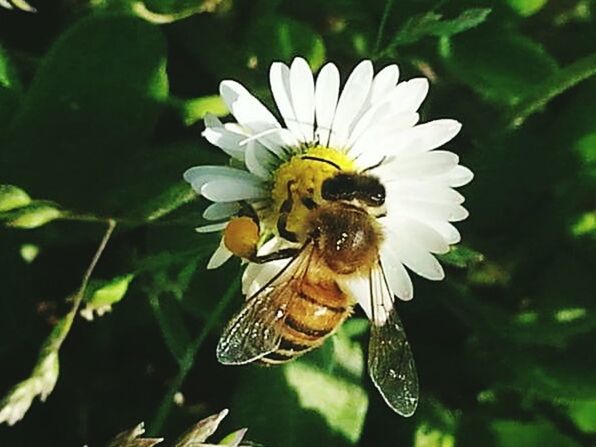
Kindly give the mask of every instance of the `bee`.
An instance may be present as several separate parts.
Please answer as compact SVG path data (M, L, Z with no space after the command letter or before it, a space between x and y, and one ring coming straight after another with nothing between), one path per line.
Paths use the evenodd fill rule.
M318 204L312 197L301 197L302 204L310 210L302 232L296 233L287 228L288 217L295 205L290 182L287 187L288 197L279 208L278 234L298 246L259 256L253 251L246 257L252 262L262 263L289 258L289 263L247 300L241 309L226 326L217 346L217 356L220 363L230 365L257 363L268 365L282 364L318 347L333 334L351 313L356 301L340 287L341 280L356 278L364 281L368 284L372 323L368 356L368 371L373 382L389 406L400 415L409 416L414 413L418 400L418 379L412 353L401 322L393 306L393 296L386 280L379 253L383 235L377 218L384 215L385 189L378 178L365 172L353 173L339 171L334 175L324 180L321 186L321 200Z

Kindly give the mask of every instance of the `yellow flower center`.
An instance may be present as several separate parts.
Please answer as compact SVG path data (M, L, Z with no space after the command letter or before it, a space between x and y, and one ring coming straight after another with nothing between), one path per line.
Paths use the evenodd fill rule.
M288 229L299 234L303 234L307 215L309 210L304 206L301 199L308 197L318 203L322 201L321 190L324 181L338 172L337 166L344 172L354 172L356 167L354 161L347 156L345 152L321 146L315 146L299 154L295 155L276 170L273 175L274 180L271 193L272 203L271 215L266 218L268 228L276 228L280 207L288 197L288 185L290 185L290 192L293 206L288 219Z

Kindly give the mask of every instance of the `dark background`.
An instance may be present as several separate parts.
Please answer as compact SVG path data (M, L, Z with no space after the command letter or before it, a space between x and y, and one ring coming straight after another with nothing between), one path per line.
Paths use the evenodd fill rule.
M32 206L0 214L4 227L0 228L0 394L29 376L45 338L73 304L67 298L76 291L111 216L119 223L94 273L88 295L131 274L128 291L110 313L89 323L78 316L60 351L60 374L55 390L42 405L36 399L23 420L12 427L0 425L0 446L102 446L119 431L145 421L150 432L170 441L198 419L230 407L218 436L248 426L247 439L268 446L334 445L443 447L456 446L596 446L595 289L596 207L596 82L588 77L596 71L596 8L593 1L526 0L488 1L268 0L250 1L149 0L146 7L172 23L162 24L133 8L135 1L36 1L37 14L0 9L0 184L18 185L34 199ZM185 169L196 164L225 162L223 154L200 137L204 112L226 115L215 96L220 79L237 78L271 106L267 83L268 65L275 60L288 61L301 54L317 69L326 59L337 63L344 77L359 60L372 57L376 68L398 62L402 79L423 75L431 79L431 91L422 108L423 120L450 117L463 122L463 131L448 145L477 176L463 191L471 217L459 225L464 244L444 258L448 279L438 284L415 278L416 298L398 307L415 354L421 382L421 404L414 418L401 419L384 404L363 370L367 336L361 313L321 349L284 368L223 367L215 361L214 349L223 324L241 303L237 260L216 271L204 271L216 238L195 233L205 201L193 198L180 176ZM14 227L17 216L39 216L39 205L62 210L62 218L30 230ZM176 391L181 391L184 403L167 406ZM22 254L24 247L38 249L33 260Z

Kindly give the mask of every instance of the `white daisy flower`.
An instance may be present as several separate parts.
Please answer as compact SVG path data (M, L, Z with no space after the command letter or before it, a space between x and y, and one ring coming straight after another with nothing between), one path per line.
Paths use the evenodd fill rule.
M330 161L342 170L354 172L364 171L379 178L386 190L386 215L378 218L383 234L380 256L392 293L406 301L414 297L410 271L430 280L443 280L444 272L434 255L446 253L451 245L460 241L460 234L452 223L465 219L469 214L462 205L464 197L453 189L471 182L473 173L460 164L456 154L438 148L453 139L461 129L461 123L452 119L440 119L420 124L418 111L430 88L426 78L416 78L399 82L398 65L388 65L375 75L372 62L366 59L357 65L341 89L339 71L333 63L326 64L315 77L305 59L295 58L290 67L277 61L270 67L270 87L282 122L238 82L227 80L220 83L220 94L237 122L224 124L213 116L206 116L204 137L232 157L230 166L197 166L186 171L183 176L199 194L214 202L204 211L204 218L219 222L196 230L203 232L224 230L231 217L239 211L241 202L246 202L256 209L265 229L270 229L269 240L259 249L259 254L266 254L289 244L276 233L274 220L281 204L286 197L288 181L293 180L297 197L313 193L315 200L321 200L320 187L324 179L338 171L332 166L312 160L316 158ZM289 261L283 260L262 264L249 264L243 276L243 289L248 295L257 290ZM357 279L345 285L370 317L369 293ZM217 268L233 255L222 240L207 268ZM292 211L293 225L298 227L305 219L306 209Z

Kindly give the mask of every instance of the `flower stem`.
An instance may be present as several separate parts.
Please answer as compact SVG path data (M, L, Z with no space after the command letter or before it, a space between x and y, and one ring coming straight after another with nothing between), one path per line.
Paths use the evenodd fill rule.
M163 426L171 410L176 392L180 389L184 381L194 364L195 357L207 337L217 322L218 322L230 301L238 291L240 278L236 276L231 285L226 291L213 312L210 319L206 323L199 334L188 347L185 355L180 364L180 368L176 376L171 384L162 400L148 431L148 436L154 436L162 431Z
M512 129L519 127L528 117L545 106L550 100L582 81L596 74L596 52L583 58L560 70L540 84L522 101L515 106L510 112L507 119L508 127Z
M394 2L394 0L386 0L385 7L381 19L377 33L374 50L373 51L373 55L376 57L379 51L384 33L388 17Z
M54 388L59 374L59 351L71 328L84 297L85 291L91 276L111 236L116 225L115 220L110 220L106 231L88 267L85 272L79 289L72 297L72 305L69 311L54 327L42 346L36 363L29 377L15 385L0 402L0 423L5 422L12 425L24 417L34 398L39 397L43 402L50 395Z
M68 334L83 300L88 283L93 272L116 226L116 222L112 219L108 219L108 227L102 238L98 247L88 267L85 272L80 286L77 292L72 298L72 305L70 310L54 328L43 350L50 349L48 350L58 351Z

